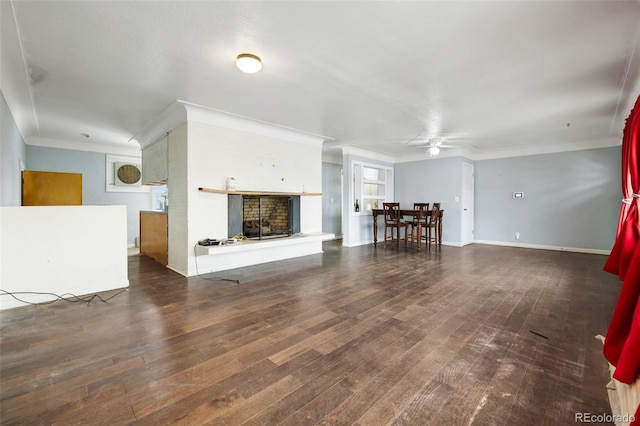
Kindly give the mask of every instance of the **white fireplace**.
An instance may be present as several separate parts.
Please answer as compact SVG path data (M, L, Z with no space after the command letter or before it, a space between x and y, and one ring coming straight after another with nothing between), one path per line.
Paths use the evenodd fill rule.
M196 275L196 254L199 273L226 269L322 252L322 240L330 237L322 235L322 143L327 138L182 102L178 102L163 114L156 126L150 126L149 135L139 137L144 154L157 141L167 144L167 181L170 207L168 213L169 262L168 267L186 276ZM299 196L299 228L289 237L277 242L262 239L258 244L271 246L271 250L245 245L219 247L222 251L197 247L197 242L205 238L224 239L231 238L229 226L229 193L292 194ZM235 191L230 191L227 184L230 180L235 183ZM207 188L213 191L203 191L199 188Z
M241 235L247 239L258 240L289 237L300 232L300 196L284 194L280 195L264 194L244 195L240 194L229 194L228 211L228 236Z

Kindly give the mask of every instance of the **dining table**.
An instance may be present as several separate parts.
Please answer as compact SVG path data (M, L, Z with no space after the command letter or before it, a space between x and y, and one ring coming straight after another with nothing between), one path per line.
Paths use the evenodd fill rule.
M417 231L417 235L421 235L422 223L423 218L431 216L431 210L403 209L399 209L398 213L400 217L411 217L416 225ZM378 216L384 215L384 210L375 208L371 210L373 219L373 237L374 247L377 247L378 225L377 227ZM436 244L441 248L442 238L442 227L444 210L439 210L439 213L437 217L436 236ZM421 242L419 238L416 251L420 253L421 247Z

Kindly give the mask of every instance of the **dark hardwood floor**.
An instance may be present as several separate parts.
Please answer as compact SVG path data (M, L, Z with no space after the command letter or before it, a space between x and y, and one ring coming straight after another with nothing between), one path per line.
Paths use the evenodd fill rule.
M326 253L206 275L240 280L240 284L201 277L184 278L143 255L129 257L130 289L106 303L58 303L9 309L1 313L0 412L2 424L96 424L329 425L574 425L575 413L610 414L605 386L609 379L601 343L593 336L605 333L621 286L616 277L602 271L605 256L481 245L418 252L368 247L342 248L339 242L325 242Z

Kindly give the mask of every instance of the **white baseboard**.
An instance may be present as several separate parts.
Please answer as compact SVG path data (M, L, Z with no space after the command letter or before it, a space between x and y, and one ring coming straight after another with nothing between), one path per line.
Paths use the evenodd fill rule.
M355 247L365 245L373 244L373 240L367 240L369 241L364 241L347 243L343 242L342 246L347 247ZM442 245L449 246L460 247L464 246L462 244L458 242L454 242L442 241ZM378 244L383 244L384 240L378 240Z
M454 242L442 241L442 245L448 246L459 247L463 247L464 245L460 242Z
M350 242L348 243L343 240L342 246L347 247L355 247L364 245L373 244L373 241L366 241L354 242Z
M495 245L512 247L558 251L575 252L580 253L604 255L610 255L610 250L569 247L558 246L542 245L519 243L515 243L500 241L474 240L472 244L478 244ZM372 240L367 241L353 242L347 243L343 242L343 247L355 247L365 245L373 244ZM465 246L460 242L443 241L442 246L460 247ZM378 241L378 244L382 244L382 241Z
M584 248L566 247L560 246L540 245L534 244L516 243L500 241L474 240L474 243L479 244L495 245L504 246L523 248L537 249L558 251L562 251L582 253L590 254L609 255L611 250L592 249Z

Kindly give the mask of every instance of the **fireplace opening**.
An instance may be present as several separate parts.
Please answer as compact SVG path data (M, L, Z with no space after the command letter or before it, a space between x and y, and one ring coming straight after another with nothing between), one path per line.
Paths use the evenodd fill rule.
M299 197L292 196L272 195L229 195L229 237L240 233L247 238L260 240L272 238L288 237L299 231Z
M259 239L286 236L292 235L292 224L291 209L292 201L291 197L275 196L243 196L243 235L250 239L255 238Z

